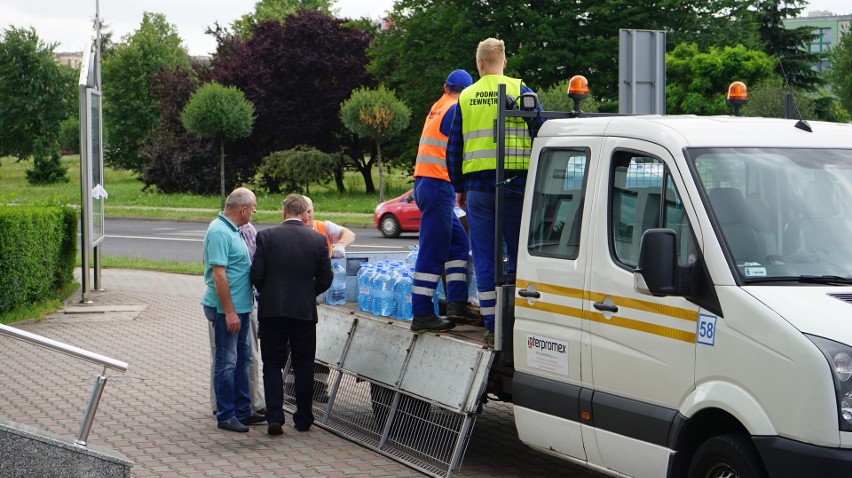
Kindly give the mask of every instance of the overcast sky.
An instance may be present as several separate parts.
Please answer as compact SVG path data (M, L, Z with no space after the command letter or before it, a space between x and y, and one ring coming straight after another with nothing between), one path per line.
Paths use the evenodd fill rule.
M101 17L113 32L115 41L137 29L141 22L144 11L164 13L168 21L176 26L191 55L208 55L216 48L212 37L204 34L205 29L217 21L222 25L228 25L235 19L252 10L256 0L100 0ZM91 21L95 13L95 0L3 0L0 4L0 29L12 25L19 27L33 26L43 41L58 44L56 51L82 51L91 36ZM352 18L368 17L378 19L393 6L393 0L337 0L336 6L341 16ZM852 0L810 0L807 10L827 10L839 14L852 14Z

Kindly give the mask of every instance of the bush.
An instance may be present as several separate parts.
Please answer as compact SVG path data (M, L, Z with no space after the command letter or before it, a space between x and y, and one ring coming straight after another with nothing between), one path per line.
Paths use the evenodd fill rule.
M80 124L79 117L75 115L67 118L60 123L59 134L59 143L63 154L79 154L80 150Z
M73 271L76 255L77 214L72 208L65 206L2 206L0 210L0 314L20 306L40 300L73 281Z
M264 158L258 170L262 185L272 193L287 192L304 192L310 195L309 186L312 182L322 184L330 181L333 177L335 168L340 164L342 160L339 154L325 153L309 146L302 145L289 150L274 152Z
M28 182L32 185L45 185L61 183L66 183L70 180L67 175L67 169L62 164L60 160L60 154L58 149L46 155L35 155L33 158L33 169L25 171Z

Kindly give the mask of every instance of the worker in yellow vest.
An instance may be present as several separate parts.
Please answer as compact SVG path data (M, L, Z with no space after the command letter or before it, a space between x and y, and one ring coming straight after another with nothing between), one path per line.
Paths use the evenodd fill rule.
M481 78L461 93L449 137L447 152L447 163L450 179L457 193L457 201L466 212L475 269L480 310L486 329L484 341L493 346L494 319L496 300L495 275L494 267L495 247L501 248L504 243L507 250L509 278L513 276L516 264L523 195L531 150L531 139L540 124L540 119L528 124L519 118L507 118L506 123L506 147L504 159L505 179L503 189L504 208L502 212L503 227L500 243L495 244L495 206L497 157L494 125L498 114L498 84L506 84L506 94L516 99L523 93L532 92L521 80L502 75L506 62L504 42L493 37L479 43L476 54L477 68Z
M423 127L414 169L414 199L421 212L419 248L413 276L412 299L413 320L410 329L415 332L448 330L456 326L452 319L463 320L466 316L468 295L466 278L469 247L468 237L459 219L454 212L455 192L449 178L446 161L446 151L449 132L461 92L472 83L472 77L464 70L455 70L448 75L443 87L444 93L432 107ZM448 320L434 315L433 296L445 270L447 282L447 310Z

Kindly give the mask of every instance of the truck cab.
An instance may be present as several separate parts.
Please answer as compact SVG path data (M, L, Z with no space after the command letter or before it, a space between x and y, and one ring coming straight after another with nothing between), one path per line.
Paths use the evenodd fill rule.
M852 472L852 197L852 126L820 122L799 129L792 120L732 117L640 116L558 119L545 122L534 141L522 220L514 301L512 398L519 437L529 446L615 476L655 477L670 476L850 476Z

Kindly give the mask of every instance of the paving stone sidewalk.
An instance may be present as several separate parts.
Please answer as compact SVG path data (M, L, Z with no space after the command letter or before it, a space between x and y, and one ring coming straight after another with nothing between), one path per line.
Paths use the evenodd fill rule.
M69 300L65 310L38 321L25 321L12 326L129 363L127 373L107 370L108 379L88 443L117 450L133 461L133 477L333 477L424 476L415 470L317 427L306 433L295 432L289 417L284 436L272 437L265 434L265 424L253 427L249 433L240 434L218 430L208 404L209 351L207 325L198 302L203 291L202 277L141 271L106 269L102 272L103 291L91 292L89 311L79 305L79 295ZM0 416L60 435L76 436L93 383L101 368L94 364L0 335ZM477 422L462 469L456 476L467 477L503 476L508 477L551 476L588 477L603 476L526 448L516 438L510 406L490 402Z

